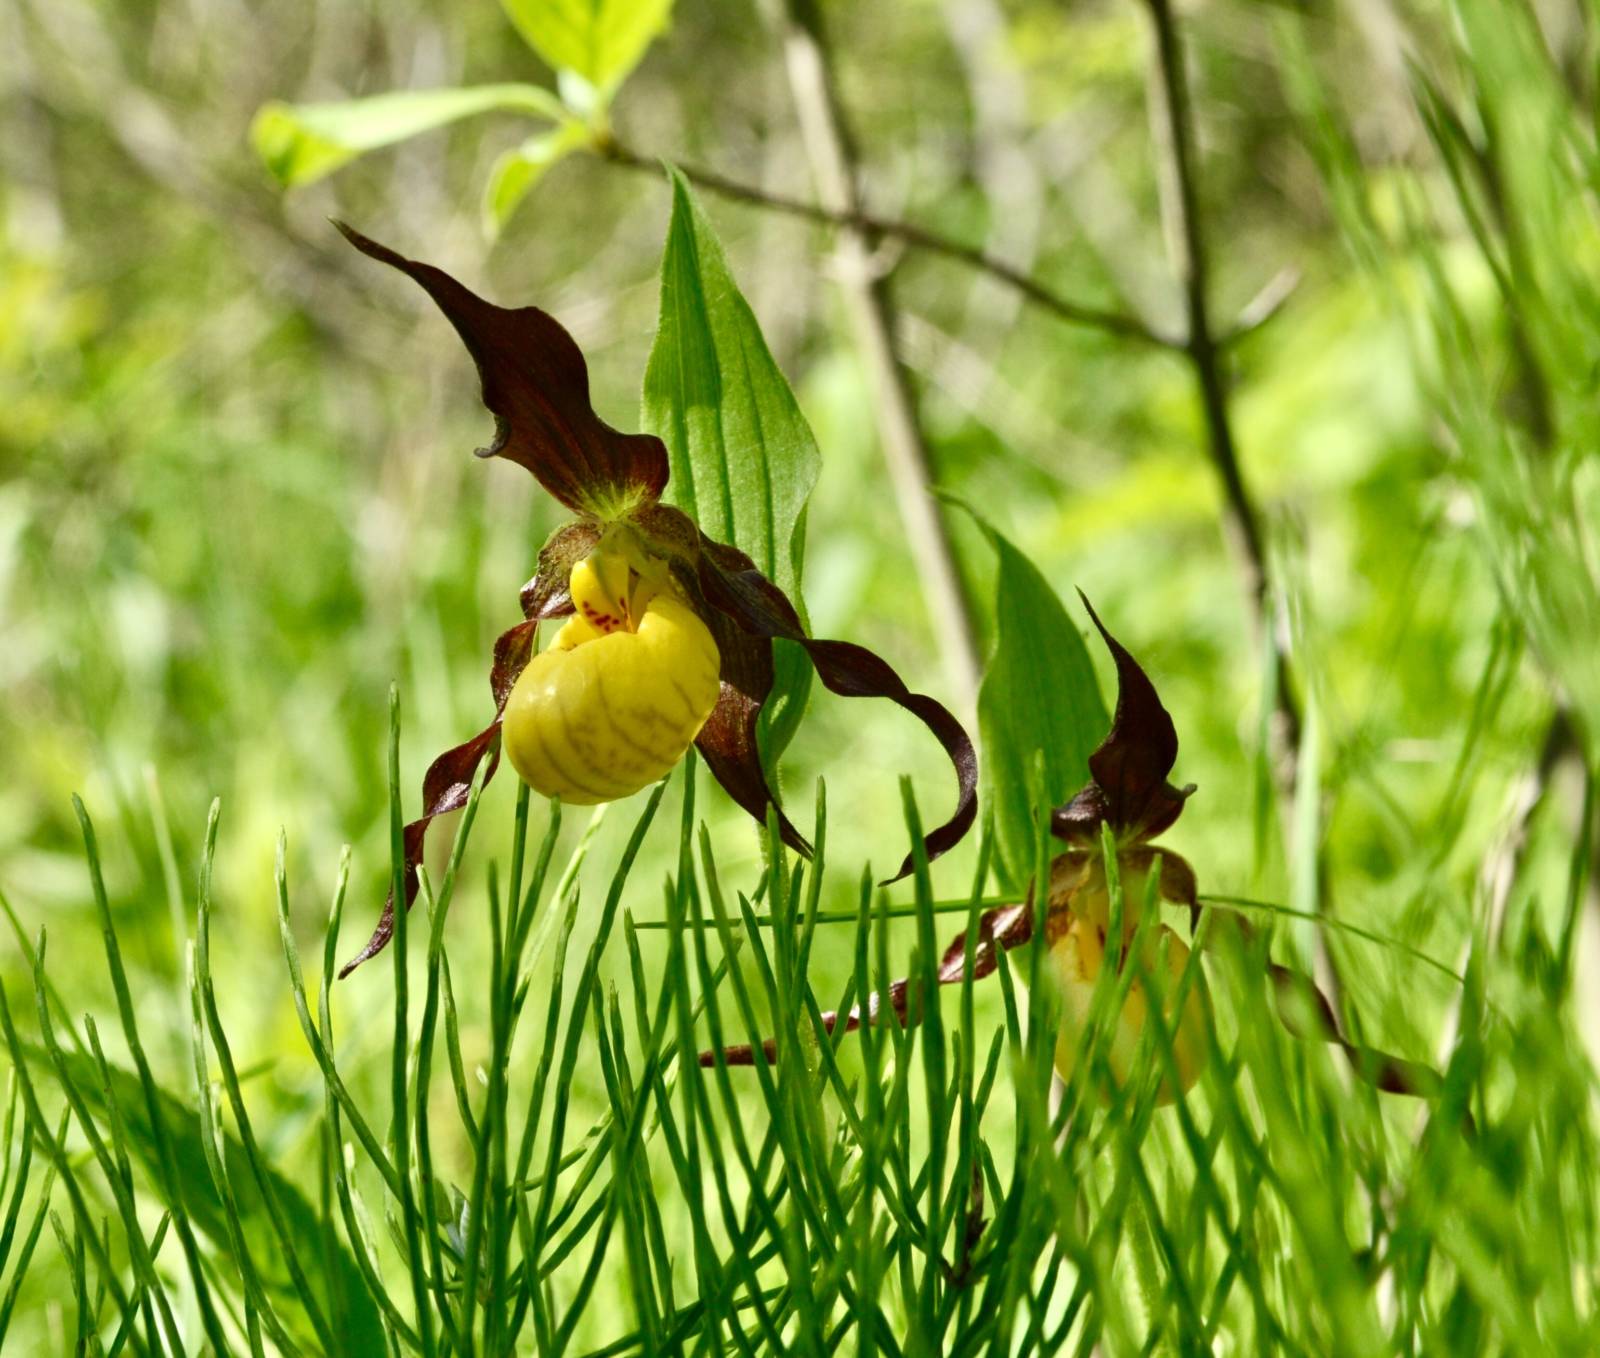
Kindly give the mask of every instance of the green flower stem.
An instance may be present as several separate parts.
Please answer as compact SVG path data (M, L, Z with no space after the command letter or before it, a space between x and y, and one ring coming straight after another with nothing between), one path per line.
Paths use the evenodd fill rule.
M422 1260L421 1228L411 1173L411 1130L408 1112L409 1002L408 951L408 917L399 758L400 705L398 688L390 687L389 774L391 875L394 929L391 947L395 990L391 1071L391 1112L390 1137L399 1192L400 1215L417 1326L423 1358L432 1358L436 1351L432 1310L428 1301L426 1276Z

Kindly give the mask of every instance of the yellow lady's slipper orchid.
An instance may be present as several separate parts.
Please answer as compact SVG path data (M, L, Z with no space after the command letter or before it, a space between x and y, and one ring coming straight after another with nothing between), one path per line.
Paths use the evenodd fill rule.
M504 750L517 772L536 792L574 804L592 804L626 797L665 776L682 759L716 705L720 693L719 652L710 632L665 576L659 584L633 573L625 556L601 550L575 564L568 582L575 611L545 651L531 659L515 683L503 718Z
M1098 985L1126 981L1128 986L1108 1032L1096 1034L1111 1078L1121 1087L1136 1070L1153 1012L1159 1012L1171 1055L1152 1053L1162 1075L1155 1101L1170 1104L1187 1094L1210 1056L1209 1000L1205 972L1191 962L1191 947L1163 922L1140 922L1147 899L1188 911L1192 928L1199 930L1199 899L1194 871L1181 856L1150 842L1177 820L1193 787L1176 787L1167 781L1179 748L1176 730L1148 677L1130 653L1111 635L1083 599L1117 666L1118 699L1110 733L1088 759L1090 781L1068 802L1052 811L1051 833L1067 847L1050 862L1041 941L1036 895L1031 886L1025 899L984 911L975 930L960 934L944 951L933 978L939 987L980 980L998 970L1002 952L1033 942L1045 948L1041 970L1063 1001L1053 1065L1065 1081L1074 1078ZM1262 951L1284 1026L1293 1036L1319 1039L1341 1048L1358 1077L1382 1091L1439 1098L1445 1082L1432 1068L1349 1040L1335 1010L1311 978ZM891 1011L901 1024L917 1023L936 1002L922 991L923 975L898 979L854 1008L820 1015L824 1031L855 1030ZM1111 924L1111 896L1106 869L1107 830L1122 890L1122 945L1115 966L1137 968L1133 976L1104 976ZM769 1062L779 1059L779 1043L768 1041L700 1052L701 1067L756 1065L759 1050ZM1232 924L1248 941L1250 926L1236 919Z
M538 307L503 308L483 299L448 274L339 225L361 252L405 274L426 291L457 331L479 370L483 403L495 418L494 440L478 454L516 462L576 517L556 529L539 551L536 573L519 592L523 618L497 638L489 679L496 709L487 727L436 757L423 776L422 814L402 827L397 883L367 944L340 971L344 976L388 945L398 908L409 909L420 887L417 869L431 822L466 805L479 770L487 783L504 752L530 788L567 802L596 803L625 797L664 777L695 743L711 776L759 825L774 817L781 842L807 857L811 846L775 800L762 747L762 720L778 682L778 642L799 647L825 688L844 697L884 697L914 715L943 747L957 778L957 803L950 817L924 834L922 850L929 862L961 840L976 820L977 754L962 724L933 697L913 692L880 656L854 643L811 637L795 604L738 545L709 538L685 510L662 502L673 464L665 441L654 433L624 433L608 425L593 408L584 354L561 324ZM537 630L545 621L572 616L542 655L532 654ZM894 880L912 874L916 855L907 853Z

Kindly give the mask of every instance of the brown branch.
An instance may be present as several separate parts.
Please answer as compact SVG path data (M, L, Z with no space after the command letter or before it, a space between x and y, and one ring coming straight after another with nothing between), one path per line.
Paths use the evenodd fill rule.
M1043 309L1068 323L1098 330L1129 341L1166 350L1183 351L1183 339L1163 333L1138 317L1071 300L1035 277L980 249L908 221L879 215L859 206L830 207L775 193L704 168L673 161L676 168L694 185L722 197L833 227L865 233L880 240L891 240L925 253L953 260L1006 284ZM663 163L607 137L594 147L603 158L622 167L659 173ZM1254 327L1242 326L1229 341Z
M866 209L839 210L774 192L706 168L673 160L673 167L697 187L724 198L836 228L855 228L882 240L891 240L912 249L957 262L1008 286L1058 319L1141 345L1181 353L1188 352L1185 338L1167 333L1139 317L1071 299L1029 273L983 250L907 220L879 215ZM1241 310L1232 324L1215 338L1216 348L1223 353L1279 315L1300 281L1299 271L1289 267L1273 276ZM664 161L632 149L606 133L591 148L601 158L620 167L659 174Z
M1230 408L1228 379L1224 366L1227 344L1255 325L1263 324L1276 311L1272 283L1233 333L1218 335L1210 309L1206 228L1198 191L1198 157L1193 104L1181 39L1169 0L1144 0L1152 21L1156 49L1153 122L1156 143L1164 153L1163 200L1173 214L1175 263L1184 288L1188 335L1184 345L1204 414L1209 456L1222 490L1224 529L1232 542L1258 643L1266 648L1273 674L1269 756L1281 805L1288 807L1302 791L1297 785L1303 726L1288 654L1288 619L1273 591L1259 512L1240 465ZM1341 992L1340 978L1324 933L1315 936L1318 971L1335 997ZM1327 910L1330 895L1325 858L1317 848L1314 865L1319 912Z
M1225 525L1238 555L1249 605L1262 643L1270 648L1275 672L1275 732L1280 791L1293 795L1295 754L1299 746L1301 722L1286 653L1286 642L1274 603L1259 513L1240 466L1229 403L1228 383L1223 364L1224 346L1213 323L1209 301L1209 265L1204 219L1197 190L1198 174L1193 105L1179 32L1168 0L1145 0L1154 28L1161 122L1156 139L1166 155L1165 182L1174 213L1176 261L1186 297L1187 335L1182 347L1191 367L1204 414L1208 452L1223 492Z

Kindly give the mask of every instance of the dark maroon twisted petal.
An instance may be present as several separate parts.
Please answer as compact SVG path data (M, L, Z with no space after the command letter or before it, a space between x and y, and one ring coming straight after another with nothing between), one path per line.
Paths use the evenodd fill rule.
M1175 725L1141 666L1106 628L1081 590L1079 596L1111 653L1117 669L1118 695L1110 732L1088 760L1092 781L1053 813L1051 829L1054 836L1077 844L1096 841L1101 824L1110 824L1122 839L1149 840L1173 825L1194 787L1176 788L1167 780L1179 750Z
M923 837L929 861L948 850L966 834L975 819L977 802L977 757L969 736L953 715L934 698L912 692L888 663L866 648L848 642L814 639L806 634L789 599L738 550L704 540L695 581L710 611L734 620L738 630L728 633L732 654L724 653L724 694L728 693L729 666L736 672L733 686L747 701L753 696L740 688L736 675L748 666L742 655L756 642L765 654L765 688L771 688L771 640L780 637L803 646L826 688L845 697L886 697L919 718L939 741L956 769L958 801L950 818ZM763 820L772 798L761 771L753 716L748 707L730 702L729 721L718 726L709 743L702 731L701 747L720 782L751 815ZM890 883L908 876L913 871L914 855L908 854ZM766 695L761 691L755 713ZM730 771L725 779L718 767Z
M586 361L574 340L552 316L536 307L508 309L487 302L439 268L404 257L342 223L334 223L357 250L408 275L425 290L456 329L480 371L483 402L496 419L496 438L479 456L502 456L527 468L559 502L580 513L605 516L630 505L658 499L668 480L669 462L665 445L654 435L621 433L600 419L591 405Z
M975 982L993 973L998 965L999 953L1027 942L1033 935L1034 909L1031 902L993 908L980 916L977 941L972 950L972 974ZM894 1012L902 1027L921 1022L922 1006L912 1007L913 983L909 977L895 980L884 994L872 993L864 1007L857 1006L844 1015L832 1010L821 1015L824 1030L831 1034L842 1024L846 1031L856 1031L863 1022L878 1022L886 1007ZM967 935L964 931L944 952L937 973L937 985L942 986L962 983L967 957ZM723 1048L720 1059L728 1066L755 1065L755 1048L748 1043ZM777 1060L778 1044L776 1039L767 1039L760 1045L769 1062ZM699 1063L703 1068L717 1065L718 1053L714 1050L700 1053Z
M435 817L466 806L473 777L484 756L491 758L484 783L493 778L499 764L501 725L504 709L516 680L529 660L538 623L526 620L505 631L496 641L490 683L496 706L493 722L472 738L438 756L429 767L423 781L423 815L403 827L403 879L406 909L412 907L418 888L417 864L421 861L427 829ZM391 888L375 930L363 948L339 972L341 980L387 946L394 930L394 900Z

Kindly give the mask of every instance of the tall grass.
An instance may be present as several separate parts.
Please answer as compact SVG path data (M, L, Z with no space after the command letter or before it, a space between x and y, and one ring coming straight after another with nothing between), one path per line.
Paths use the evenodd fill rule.
M1106 1062L1109 1023L1141 972L1137 942L1101 974L1071 1080L1051 1091L1059 1021L1040 948L1002 956L995 978L938 989L943 937L984 905L988 848L966 899L936 902L924 862L902 906L861 876L854 919L822 911L827 802L818 788L814 863L790 862L774 837L756 881L726 881L696 813L693 765L683 770L676 869L653 891L632 875L644 840L675 833L658 818L666 784L646 798L601 900L581 896L585 834L557 871L560 813L519 796L498 871L461 872L480 799L474 788L443 876L395 938L393 1008L358 1021L384 1029L394 1080L373 1098L354 1094L334 1003L362 1008L361 979L331 990L349 863L340 862L318 975L309 983L300 960L281 845L276 873L284 981L324 1088L298 1152L274 1130L257 1128L216 998L231 971L259 964L215 936L217 809L207 826L189 944L193 1084L160 1087L144 1050L88 814L81 825L127 1057L71 1013L44 948L14 927L34 970L34 1023L23 1030L17 993L0 995L0 1021L11 1058L0 1235L7 1351L491 1354L1168 1352L1584 1352L1595 1336L1596 1146L1585 1065L1557 999L1567 981L1548 952L1473 950L1459 984L1463 1012L1440 1098L1429 1103L1377 1094L1320 1044L1294 1041L1278 1021L1265 984L1268 929L1234 930L1228 906L1207 906L1184 984L1207 987L1210 1061L1188 1098L1159 1107L1156 1094L1174 1067L1170 1036L1151 1023L1129 1080L1118 1086ZM828 1031L821 1014L886 988L902 960L892 918L912 916L910 1018ZM852 960L835 995L816 991L815 941L839 925L853 931ZM491 966L464 986L450 967L453 938L487 929ZM46 1219L65 1263L52 1300L33 1281ZM729 1068L723 1047L755 1043L754 1068ZM597 1116L578 1115L580 1082L604 1090ZM1125 908L1112 859L1112 939ZM463 1023L489 1034L481 1052L462 1048ZM906 792L906 835L920 843L917 808ZM146 1020L177 1000L145 996Z

